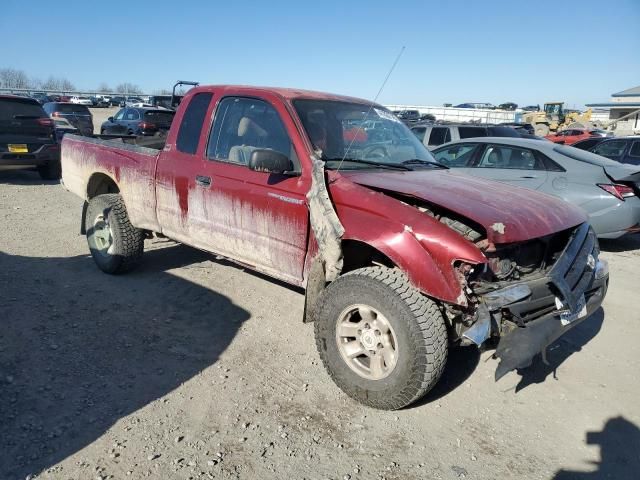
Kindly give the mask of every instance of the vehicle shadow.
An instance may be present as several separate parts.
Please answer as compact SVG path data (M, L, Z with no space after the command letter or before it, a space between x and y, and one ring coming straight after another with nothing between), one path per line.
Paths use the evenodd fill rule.
M228 298L166 271L209 259L208 254L176 245L145 252L145 264L138 270L122 277L100 273L89 256L62 258L31 258L0 253L0 460L0 476L3 480L22 479L52 466L95 441L120 419L161 398L216 362L233 339L242 323L250 318L250 313L234 304Z
M561 469L554 475L553 480L596 480L605 479L628 480L637 479L640 475L640 429L634 424L623 417L616 417L608 420L601 432L586 432L586 443L590 445L600 445L600 462L595 462L597 469L593 471L572 471Z
M431 391L419 400L406 408L411 409L431 403L447 395L461 385L473 374L479 363L481 356L481 350L474 346L459 347L449 348L447 361L444 370L440 379Z
M626 235L618 239L600 239L599 244L602 251L611 252L623 252L627 251L640 249L640 234L633 234L631 235Z
M38 173L35 169L26 169L24 170L0 170L0 184L25 185L56 185L61 182L58 180L45 180L41 179Z
M582 347L594 338L601 329L604 319L604 311L601 307L588 318L574 327L548 347L546 357L547 363L544 362L540 353L533 360L531 366L516 370L521 377L515 388L516 393L532 384L536 384L543 383L550 374L553 374L553 378L557 379L556 372L560 365L575 353L581 351Z

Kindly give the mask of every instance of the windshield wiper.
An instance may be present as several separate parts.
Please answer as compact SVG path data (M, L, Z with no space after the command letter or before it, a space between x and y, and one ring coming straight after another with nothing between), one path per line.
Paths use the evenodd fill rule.
M377 162L360 159L348 158L322 158L325 162L332 161L336 161L343 162L341 161L370 165L375 166L381 168L388 168L409 171L414 170L407 165L391 163L381 162Z
M445 169L449 169L449 167L443 164L438 162L419 159L411 159L401 162L402 165L427 165Z

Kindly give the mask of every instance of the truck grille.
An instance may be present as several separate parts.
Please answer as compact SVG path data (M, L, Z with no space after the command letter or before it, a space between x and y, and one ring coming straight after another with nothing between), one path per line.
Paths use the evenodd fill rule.
M567 246L549 273L553 286L557 290L563 301L572 311L576 309L579 301L593 280L595 264L598 254L596 234L587 222L576 229Z

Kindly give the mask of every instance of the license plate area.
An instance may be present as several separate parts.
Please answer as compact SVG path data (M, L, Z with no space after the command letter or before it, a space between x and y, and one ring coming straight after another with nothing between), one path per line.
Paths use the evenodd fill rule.
M585 317L587 313L586 302L584 293L580 298L577 303L576 309L572 311L565 310L560 313L560 320L563 326L568 325L577 320ZM565 307L562 301L556 296L556 305L558 309L563 309Z
M8 151L11 153L28 153L28 148L26 144L8 144Z

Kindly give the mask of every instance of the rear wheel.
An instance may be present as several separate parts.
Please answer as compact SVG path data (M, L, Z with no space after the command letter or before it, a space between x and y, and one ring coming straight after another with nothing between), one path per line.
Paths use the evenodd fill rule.
M85 219L86 236L92 257L100 269L107 273L114 274L123 273L132 269L140 262L143 253L144 243L144 231L136 228L130 223L122 197L118 194L106 194L96 196L90 200Z
M339 388L356 401L378 409L393 410L407 406L421 397L433 387L439 378L446 362L448 343L444 319L437 305L413 288L401 271L383 267L367 267L347 273L329 285L318 300L318 313L315 324L316 345L326 370Z

